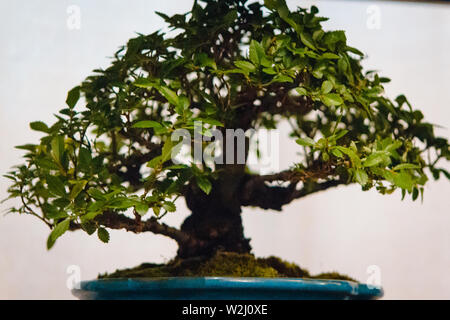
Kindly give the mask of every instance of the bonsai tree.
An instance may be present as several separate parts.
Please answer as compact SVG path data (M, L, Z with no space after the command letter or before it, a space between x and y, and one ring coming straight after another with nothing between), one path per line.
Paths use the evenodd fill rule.
M31 129L42 132L43 136L38 143L18 146L26 151L25 162L6 175L12 182L9 192L11 198L19 198L22 203L9 211L34 216L52 228L47 243L49 250L58 238L68 231L82 230L108 243L108 229L124 229L133 233L150 232L166 236L176 241L179 246L177 260L213 256L219 251L246 254L252 252L249 240L244 235L241 216L242 208L247 206L277 210L295 200L336 186L358 183L364 191L374 188L382 194L390 194L397 190L415 200L422 194L429 174L436 180L443 174L449 179L449 173L438 166L440 158L450 159L449 145L446 139L435 136L433 125L424 121L422 112L414 109L403 94L392 100L383 95L383 84L390 81L372 71L364 72L361 66L362 52L348 45L344 31L324 31L320 23L328 19L318 16L318 8L289 10L284 0L266 0L264 4L242 0L196 0L190 12L171 16L158 13L174 31L167 35L159 31L148 35L138 35L116 52L110 67L97 70L83 82L68 93L65 107L57 114L55 123L31 122ZM274 129L283 121L293 126L290 137L298 143L298 161L288 170L266 174L251 171L246 163L249 156L248 135L245 139L244 155L234 136L227 135L229 130ZM191 213L178 230L164 223L164 217L176 211L175 201L183 196ZM213 162L195 156L195 149L205 150L219 141L222 147L213 148ZM187 139L190 152L182 151ZM181 154L186 161L174 161ZM181 130L189 135L175 134Z

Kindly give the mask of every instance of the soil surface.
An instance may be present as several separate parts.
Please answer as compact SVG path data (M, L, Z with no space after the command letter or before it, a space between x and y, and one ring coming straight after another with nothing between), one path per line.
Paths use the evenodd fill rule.
M257 258L253 255L249 254L242 254L227 252L218 252L213 257L205 258L175 259L165 264L159 264L145 263L130 269L117 270L110 274L103 274L99 275L99 279L123 278L143 278L166 277L200 277L211 276L234 277L262 277L269 278L280 277L342 280L357 281L345 275L342 275L335 272L323 273L316 275L312 275L306 270L300 267L295 264L284 261L277 257Z

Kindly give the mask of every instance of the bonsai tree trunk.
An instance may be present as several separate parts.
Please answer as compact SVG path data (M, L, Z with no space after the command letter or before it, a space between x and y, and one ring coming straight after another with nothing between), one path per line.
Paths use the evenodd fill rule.
M231 169L227 168L224 173L213 186L211 194L207 195L197 187L193 185L189 185L186 195L186 201L188 208L193 212L184 222L181 227L181 231L191 236L190 238L196 240L179 243L178 257L185 258L200 256L209 256L213 254L217 251L225 251L241 253L249 253L251 249L249 241L244 235L241 214L241 200L239 187L243 178L242 169L237 168L232 166Z

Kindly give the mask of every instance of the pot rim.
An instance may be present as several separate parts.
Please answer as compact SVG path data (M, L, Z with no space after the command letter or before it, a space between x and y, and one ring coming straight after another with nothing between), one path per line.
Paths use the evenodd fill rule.
M81 281L72 292L76 297L81 297L88 292L99 294L122 294L131 293L135 294L160 291L199 290L207 291L212 290L226 291L239 290L264 291L276 291L331 294L346 297L360 299L375 299L383 297L383 289L378 286L373 286L365 284L359 284L353 281L294 278L220 277L163 277L159 278L127 278L103 279L88 281Z

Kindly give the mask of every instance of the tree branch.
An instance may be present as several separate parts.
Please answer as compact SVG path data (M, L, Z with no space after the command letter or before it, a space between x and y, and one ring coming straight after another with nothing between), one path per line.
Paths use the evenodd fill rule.
M264 181L269 182L281 181L295 183L302 181L304 182L312 180L323 179L328 179L331 174L332 176L334 172L334 168L332 163L326 163L319 161L317 161L307 168L303 169L295 169L287 170L272 174L258 176L254 176Z
M341 185L347 185L348 183L341 180L331 180L320 183L314 183L308 184L301 189L295 191L292 195L292 200L301 198L313 193L326 190L330 188L335 187Z
M123 229L135 233L150 232L163 235L173 239L178 243L187 243L195 241L191 236L182 231L159 222L154 216L149 219L144 221L131 219L121 214L108 211L96 217L95 221L105 227L112 229ZM70 230L73 231L81 229L81 225L74 223L70 225Z
M243 206L255 206L264 209L271 209L281 211L283 205L285 205L295 200L316 192L322 191L340 185L348 184L347 182L338 179L325 181L321 183L315 182L314 175L302 173L291 171L284 171L277 174L261 176L249 176L243 186L241 193L241 202ZM274 181L290 181L289 186L274 186L268 185L265 183ZM298 181L303 181L303 186L300 190L296 188Z

